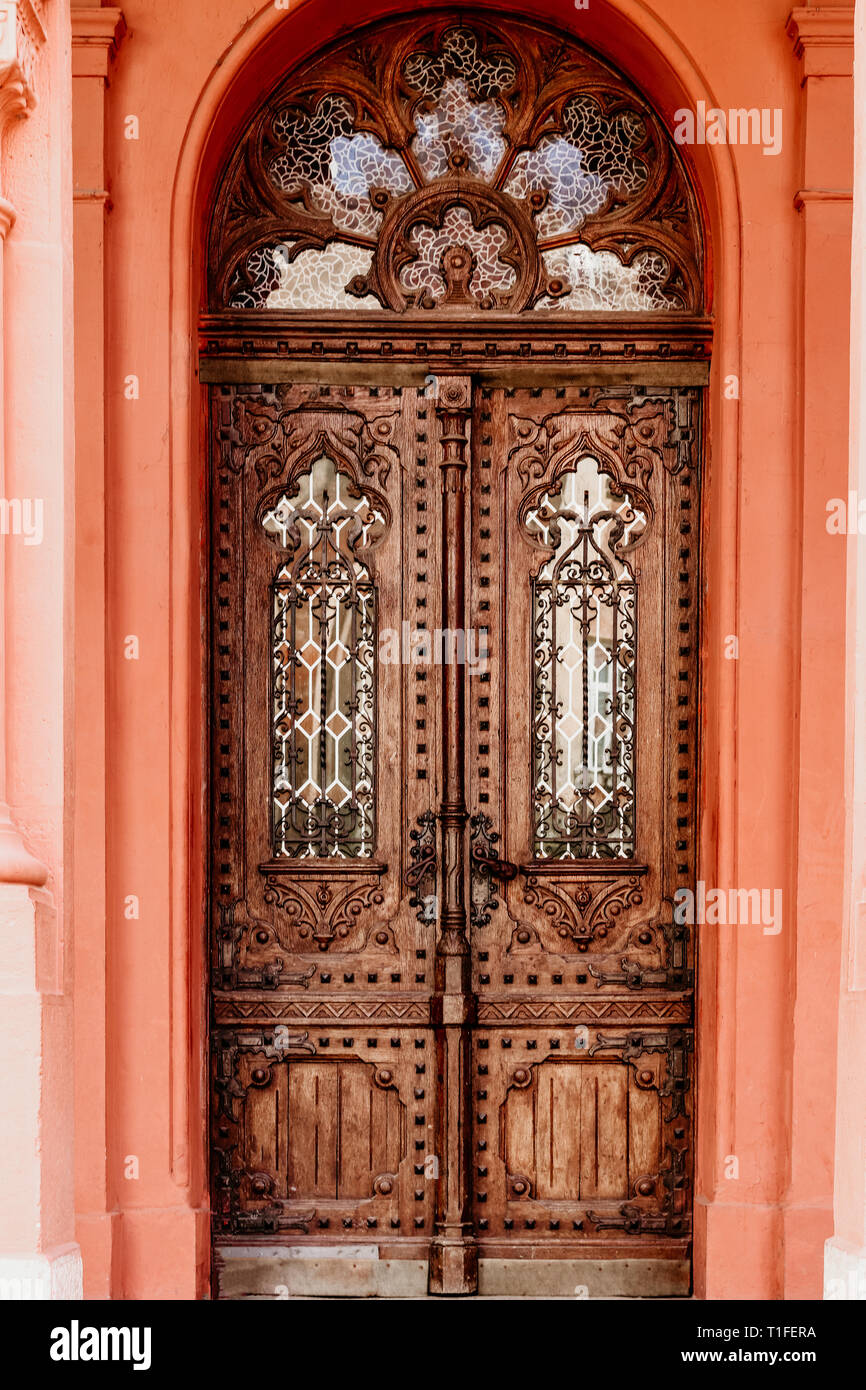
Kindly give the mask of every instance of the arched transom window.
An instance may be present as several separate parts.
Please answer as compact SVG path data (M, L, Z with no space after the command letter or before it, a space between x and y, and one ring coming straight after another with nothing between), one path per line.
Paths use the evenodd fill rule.
M229 163L217 201L210 243L210 306L212 310L331 310L636 311L701 310L701 258L694 200L671 137L640 95L589 50L533 24L461 14L430 16L370 28L339 44L287 79L266 101Z

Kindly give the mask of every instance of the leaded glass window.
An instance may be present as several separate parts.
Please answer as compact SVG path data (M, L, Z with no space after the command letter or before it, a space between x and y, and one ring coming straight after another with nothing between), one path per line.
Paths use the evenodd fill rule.
M533 702L533 762L534 854L541 859L621 859L635 856L635 754L638 600L636 579L627 554L647 529L648 513L588 456L563 475L526 518L526 528L536 542L554 551L533 580L534 681Z
M370 858L375 844L376 590L369 568L356 552L374 542L384 529L383 513L324 455L302 476L294 496L280 495L262 516L262 526L275 543L293 553L278 569L272 587L273 768L273 851L276 858Z
M394 21L364 30L288 79L261 110L227 170L211 230L214 309L436 310L451 306L494 310L666 312L700 308L701 262L696 206L673 140L644 100L592 52L529 21L504 21L461 15ZM465 256L455 282L454 254Z

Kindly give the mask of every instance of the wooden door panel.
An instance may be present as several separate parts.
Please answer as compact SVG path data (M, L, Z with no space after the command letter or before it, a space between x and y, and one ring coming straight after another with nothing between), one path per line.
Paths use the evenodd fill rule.
M213 957L215 1222L219 1238L230 1243L290 1230L293 1239L338 1242L383 1232L394 1242L429 1239L434 1188L423 1167L434 1146L436 1089L431 1048L436 886L433 812L440 796L440 670L413 638L439 625L442 551L436 465L440 428L433 406L414 388L288 386L220 388L213 396L211 650L211 934ZM351 589L352 574L373 626L337 606ZM363 834L340 807L362 806ZM304 788L321 774L318 792L304 797ZM327 494L329 523L318 517Z
M582 987L594 997L645 983L655 989L689 990L693 977L687 941L673 921L673 893L693 876L696 803L696 715L698 531L691 523L699 502L698 478L691 448L697 429L696 392L683 391L646 398L638 390L561 389L482 391L475 410L476 466L473 481L473 622L488 629L490 653L488 679L474 685L469 801L474 813L489 817L489 832L499 836L497 852L521 871L509 881L493 884L483 868L476 870L472 901L482 904L488 895L504 900L494 950L486 951L484 912L474 914L481 959L477 982L481 997L544 989L554 994ZM641 499L651 517L646 536L633 550L638 594L636 619L639 679L633 739L634 845L622 858L541 857L533 840L533 739L532 582L547 552L529 542L526 515L585 456L593 456L615 485Z
M564 1246L573 1256L575 1244L591 1247L629 1237L680 1240L689 1230L690 1127L690 1033L679 1030L633 1033L625 1037L606 1030L595 1033L591 1057L582 1050L582 1037L573 1031L479 1030L475 1034L473 1160L476 1220L483 1241L494 1241L500 1254L504 1237L517 1254L522 1243L543 1244L548 1257Z
M215 1105L213 1119L219 1211L234 1234L296 1231L295 1239L357 1240L359 1231L390 1242L431 1235L434 1189L428 1155L433 1148L435 1087L430 1084L433 1050L425 1032L392 1030L382 1037L342 1037L217 1029L214 1040Z
M287 1085L289 1094L287 1188L298 1200L321 1198L358 1200L372 1195L377 1181L393 1179L406 1151L405 1109L395 1090L384 1090L375 1083L375 1072L357 1061L289 1063Z
M486 388L476 395L473 425L471 622L486 629L489 657L485 676L469 680L468 802L473 819L471 876L473 987L477 1000L474 1058L475 1212L483 1251L530 1242L545 1252L683 1243L690 1229L693 939L674 918L674 893L694 882L697 797L698 397L692 390Z

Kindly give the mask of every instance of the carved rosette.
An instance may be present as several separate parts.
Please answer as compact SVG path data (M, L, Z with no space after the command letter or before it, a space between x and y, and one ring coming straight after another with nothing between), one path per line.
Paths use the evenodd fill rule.
M514 285L508 290L491 290L476 296L471 288L476 266L472 250L458 241L442 252L440 264L445 284L443 305L451 308L523 310L551 291L538 250L531 209L474 179L442 182L401 198L389 198L382 204L386 212L370 276L355 278L347 288L350 293L360 298L373 294L386 306L399 312L411 307L431 310L437 306L428 291L408 292L401 282L401 271L415 259L418 253L411 234L421 225L440 230L450 208L459 208L468 212L474 229L479 232L491 227L501 228L505 239L498 260L514 270Z

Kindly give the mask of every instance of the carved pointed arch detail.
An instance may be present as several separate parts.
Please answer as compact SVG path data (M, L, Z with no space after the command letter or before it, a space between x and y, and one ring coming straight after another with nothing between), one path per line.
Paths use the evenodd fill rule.
M209 302L212 310L352 310L582 313L587 311L700 312L703 306L701 235L696 201L673 138L644 98L598 56L576 41L536 23L461 10L376 24L353 33L289 75L265 100L228 162L216 199L209 243Z

